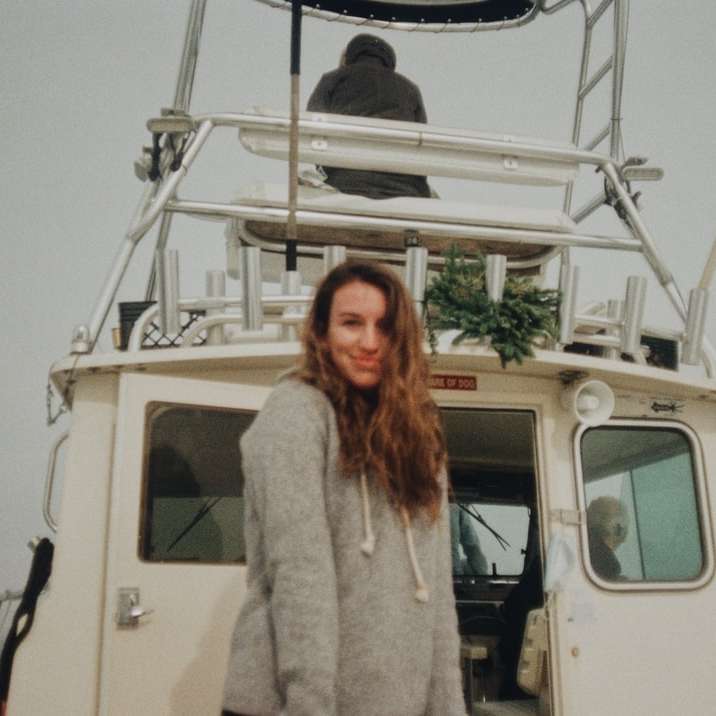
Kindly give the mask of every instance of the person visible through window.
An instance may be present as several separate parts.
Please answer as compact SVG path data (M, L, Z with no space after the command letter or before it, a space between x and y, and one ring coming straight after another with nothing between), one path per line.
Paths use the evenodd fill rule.
M410 295L392 270L375 264L348 261L330 272L318 287L303 333L304 353L298 368L279 383L241 441L246 503L247 591L234 631L224 695L224 713L297 716L464 716L456 612L452 586L445 446L438 409L430 398L421 327Z
M470 515L465 507L458 503L450 503L450 520L453 575L484 575L488 573L488 567L486 558L481 549L478 535L475 526L475 519Z
M628 529L628 515L622 502L615 497L604 496L594 499L587 508L588 539L590 559L592 566L599 576L608 580L617 580L622 578L621 565L614 551L625 541Z
M426 123L427 117L420 90L414 83L395 71L396 55L392 47L381 38L368 34L359 34L349 42L342 55L340 67L323 75L310 97L307 106L308 111ZM326 182L343 193L357 194L376 199L404 196L430 197L431 193L426 177L395 173L351 169L325 166Z

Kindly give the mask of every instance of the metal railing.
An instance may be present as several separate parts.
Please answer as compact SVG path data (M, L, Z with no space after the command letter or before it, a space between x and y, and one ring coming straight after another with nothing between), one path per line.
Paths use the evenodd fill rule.
M549 145L524 140L514 141L442 132L428 127L415 129L367 126L359 122L300 119L299 128L302 133L347 137L370 142L399 142L409 146L422 146L453 151L478 151L483 153L589 165L600 169L629 236L604 236L578 232L561 233L419 219L390 218L300 209L295 214L299 225L345 228L357 231L431 232L438 236L480 240L489 239L518 244L530 243L547 247L545 256L564 255L563 268L569 267L569 247L613 249L642 253L682 320L686 333L691 336L700 324L686 304L637 209L619 163L622 84L629 0L604 0L593 11L588 0L580 0L585 14L585 34L573 133L574 145ZM286 223L289 209L182 199L177 192L195 159L215 128L261 127L286 129L290 121L288 117L240 113L218 113L182 117L180 124L167 126L186 126L181 154L168 161L166 153L159 165L162 170L159 180L148 184L127 233L123 239L88 325L79 331L85 339L75 343L79 350L92 352L136 246L161 217L158 247L161 255L166 245L171 217L175 212L197 217L228 218L243 222L253 220ZM204 10L204 0L197 0L192 4L173 111L182 112L188 109ZM579 144L585 100L610 73L612 77L611 112L608 125L580 149ZM614 9L614 49L612 55L590 76L589 71L592 30L612 5ZM574 218L580 222L605 202L602 193L576 212ZM348 253L399 261L401 252L382 252L348 248ZM572 3L564 0L551 3L540 0L538 8L548 15ZM706 340L703 353L708 374L713 375L714 351ZM593 151L605 139L610 138L610 155ZM565 210L571 207L573 183L568 183L565 194ZM217 308L214 304L204 325L215 326ZM243 325L249 329L257 321L248 314L243 316ZM175 297L174 308L196 305ZM300 252L316 255L315 247L299 245ZM147 293L154 294L154 268ZM687 340L690 354L700 341ZM246 297L234 306L246 311ZM150 125L165 127L162 120L150 120ZM162 308L162 324L170 320ZM440 263L439 258L428 257L428 263ZM286 324L293 322L285 314L281 319ZM691 301L705 306L705 298ZM160 296L160 304L167 305L166 296ZM211 299L195 299L203 305ZM609 332L619 327L609 324ZM613 341L605 341L613 349ZM136 340L130 344L138 349Z

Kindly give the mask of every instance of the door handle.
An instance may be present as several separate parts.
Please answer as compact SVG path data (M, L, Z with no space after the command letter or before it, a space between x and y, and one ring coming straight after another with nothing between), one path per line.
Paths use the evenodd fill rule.
M118 596L116 618L116 622L119 627L137 627L141 618L153 613L154 610L143 608L140 603L140 593L138 588L125 588L118 588Z

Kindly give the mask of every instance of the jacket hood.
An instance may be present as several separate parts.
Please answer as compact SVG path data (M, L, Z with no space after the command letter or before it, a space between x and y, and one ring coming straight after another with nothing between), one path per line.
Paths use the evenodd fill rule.
M345 53L345 64L348 65L354 64L360 57L365 56L375 57L381 60L384 65L389 69L394 70L396 66L396 55L394 50L387 42L376 36L368 34L360 34L355 37L348 43Z

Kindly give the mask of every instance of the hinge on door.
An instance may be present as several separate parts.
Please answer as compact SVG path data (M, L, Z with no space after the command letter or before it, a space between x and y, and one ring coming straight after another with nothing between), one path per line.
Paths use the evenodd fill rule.
M550 511L550 519L554 522L559 522L565 525L579 526L585 523L585 512L580 510L562 509L554 509Z

